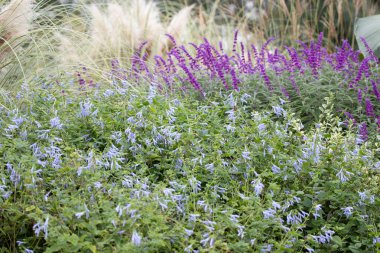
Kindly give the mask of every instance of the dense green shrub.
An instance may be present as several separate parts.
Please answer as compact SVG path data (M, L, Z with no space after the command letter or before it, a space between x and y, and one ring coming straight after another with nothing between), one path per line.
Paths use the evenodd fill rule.
M66 252L211 252L298 252L306 251L328 252L377 252L380 246L380 219L378 214L380 205L378 144L362 141L359 135L349 130L342 131L340 120L331 115L333 99L326 99L320 119L312 129L306 131L292 112L286 110L282 100L273 104L272 110L260 112L252 110L253 98L246 94L233 91L199 100L160 95L153 87L149 91L137 90L124 82L108 89L76 87L71 82L46 81L42 87L30 88L26 84L15 100L1 100L0 119L0 215L0 239L3 251Z

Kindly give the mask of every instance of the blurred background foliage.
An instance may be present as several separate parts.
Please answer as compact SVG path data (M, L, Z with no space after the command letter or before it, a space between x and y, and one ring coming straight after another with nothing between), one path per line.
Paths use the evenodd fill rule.
M368 16L380 13L380 1L374 0L259 0L218 0L214 1L206 0L154 0L160 9L161 13L161 19L164 21L172 16L182 8L186 6L194 5L193 16L200 23L204 22L210 25L233 25L238 28L244 29L252 34L256 39L262 41L272 37L278 38L277 43L280 44L292 45L298 40L307 41L314 38L322 31L325 36L325 43L327 43L329 49L332 49L344 39L346 39L353 45L355 44L354 33L354 23L357 18ZM97 0L36 0L40 7L45 7L54 5L70 9L71 5L105 4L111 2L131 2L131 0L121 1ZM212 20L208 14L211 14Z
M271 37L278 38L278 43L289 45L293 44L298 40L307 41L314 38L322 31L325 36L325 43L327 43L329 49L334 49L335 45L340 44L343 39L347 39L350 43L355 44L353 29L356 18L368 16L380 13L380 1L374 0L265 0L225 0L211 1L189 0L169 1L171 0L159 0L162 6L177 6L194 4L203 10L209 11L215 8L216 16L216 22L221 24L227 20L230 22L234 22L237 27L243 27L261 39L265 40Z

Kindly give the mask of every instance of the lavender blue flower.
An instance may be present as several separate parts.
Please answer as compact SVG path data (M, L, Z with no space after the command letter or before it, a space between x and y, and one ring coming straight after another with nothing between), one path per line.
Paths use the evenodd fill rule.
M132 236L131 240L134 245L139 246L141 245L142 237L135 231L134 230Z
M344 207L346 208L341 208L342 211L343 209L343 214L347 217L345 218L350 218L348 217L352 216L352 212L354 208L352 207Z
M313 215L316 220L317 218L322 216L321 215L320 213L322 209L322 205L321 204L317 204L315 207L315 213L314 211Z
M239 236L242 240L244 238L245 232L244 231L245 227L240 225L238 227L238 238Z
M97 111L92 111L92 108L95 106L89 101L91 100L87 100L83 102L80 102L80 110L79 115L78 113L79 118L85 118L89 116L94 115L94 117L97 113Z
M275 217L276 211L277 210L273 209L269 208L271 209L265 210L263 211L264 219L270 219Z
M49 218L48 216L43 224L39 223L41 222L36 223L33 227L33 229L36 235L39 236L40 232L42 231L44 232L44 236L45 240L47 239L48 235L48 226Z
M61 125L61 122L58 116L55 117L50 120L50 124L52 128L61 129L62 129L63 125L62 123Z
M353 173L346 171L342 169L336 174L336 175L342 183L344 183L348 181L349 181L349 178L352 174L353 176Z
M259 196L262 192L264 188L264 184L260 182L262 181L259 179L256 179L250 183L254 186L254 189L256 196Z

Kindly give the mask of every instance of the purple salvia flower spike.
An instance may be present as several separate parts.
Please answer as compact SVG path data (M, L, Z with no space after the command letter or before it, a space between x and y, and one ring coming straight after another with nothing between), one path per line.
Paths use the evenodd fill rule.
M234 34L234 38L232 51L235 55L236 53L237 40L238 34L238 30L235 30Z
M375 117L374 109L372 104L369 98L367 96L365 101L366 109L366 113L368 117Z
M360 37L360 39L364 45L366 49L370 59L377 63L379 63L379 59L378 58L375 54L374 52L370 47L364 37Z

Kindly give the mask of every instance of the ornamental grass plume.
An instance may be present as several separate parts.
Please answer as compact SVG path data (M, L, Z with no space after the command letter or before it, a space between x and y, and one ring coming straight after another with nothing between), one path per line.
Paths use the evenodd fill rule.
M149 59L156 54L161 54L172 48L171 42L164 34L169 33L177 39L189 37L190 32L188 24L191 16L191 12L194 6L187 6L183 8L175 14L167 21L162 21L160 17L161 13L158 5L155 1L149 0L128 0L126 1L114 1L103 4L85 4L76 8L83 8L84 12L88 13L87 18L84 16L71 17L71 21L78 20L84 24L85 29L77 31L67 25L67 29L60 30L57 34L57 38L60 42L60 49L62 57L62 63L69 65L87 62L92 62L96 65L101 62L106 63L105 59L115 58L120 59L131 57L143 42L147 42L144 48L144 52L147 52Z
M0 14L0 37L1 35L0 45L4 44L6 40L7 41L23 36L27 34L31 25L30 21L31 21L33 13L33 0L12 0L9 4L1 9Z
M183 40L183 38L188 37L190 36L188 28L189 21L191 17L191 11L193 10L194 6L195 5L190 5L192 6L187 6L182 9L176 14L173 16L169 24L166 28L166 33L171 35L175 38L178 38ZM169 40L166 35L160 42L158 51L161 52L165 46L170 48L170 44L171 40Z
M155 2L142 0L134 0L123 3L109 3L105 6L93 5L88 6L89 13L91 18L90 22L89 35L93 43L95 44L93 53L97 53L99 49L106 48L109 50L117 52L126 48L137 48L141 42L146 40L151 42L157 39L160 35L164 34L164 27L160 20L160 12Z
M12 0L11 2L0 10L0 61L4 60L9 51L12 51L14 47L14 41L19 38L27 34L31 26L31 20L33 16L33 4L34 0Z

